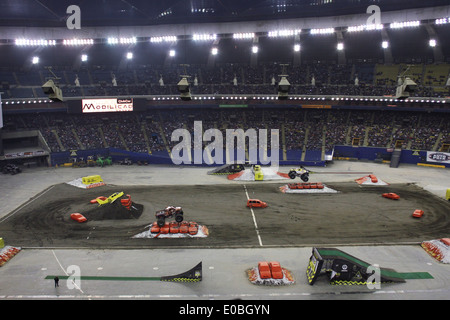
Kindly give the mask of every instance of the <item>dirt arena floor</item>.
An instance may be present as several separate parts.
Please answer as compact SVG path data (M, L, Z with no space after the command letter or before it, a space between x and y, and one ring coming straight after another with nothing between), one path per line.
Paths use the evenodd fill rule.
M251 182L244 184L210 185L130 186L108 185L90 189L82 189L63 183L51 186L32 198L23 209L16 210L5 217L0 225L0 233L8 242L21 247L90 248L160 248L168 247L199 248L268 247L326 245L402 244L446 237L450 228L450 202L444 200L414 184L392 184L384 186L366 186L351 182L334 182L325 185L340 192L331 194L284 194L278 188L287 183L278 181L270 183ZM205 238L172 239L132 238L138 234L149 229L149 225L155 220L155 212L169 205L182 206L186 221L194 221L209 228L209 236ZM95 204L90 204L90 200L99 196L107 196L120 191L130 195L133 201L144 206L142 215L138 219L90 220L85 223L78 223L70 219L70 214L76 212L82 213L91 210ZM268 208L256 208L252 211L246 207L247 196L268 202ZM386 192L394 192L400 195L400 200L385 199L380 195ZM411 216L415 209L422 209L425 213L422 218L416 219Z

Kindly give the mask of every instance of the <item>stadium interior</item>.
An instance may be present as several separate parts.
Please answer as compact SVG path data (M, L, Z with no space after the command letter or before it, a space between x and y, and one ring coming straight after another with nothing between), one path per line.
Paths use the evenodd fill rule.
M211 0L208 14L191 5L191 14L184 14L179 1L166 13L167 17L145 18L146 5L115 11L118 16L131 15L138 28L137 36L97 38L75 36L71 39L59 38L33 41L32 36L3 40L0 68L4 119L2 156L15 149L16 138L9 139L8 131L38 130L40 137L30 139L40 151L50 156L46 161L50 166L70 161L52 154L72 150L96 150L114 148L140 154L168 157L173 144L170 135L175 128L192 128L193 120L202 121L204 127L224 129L237 122L242 129L253 128L279 129L283 151L279 159L319 163L332 157L335 145L430 151L448 151L450 142L449 101L450 48L447 40L450 26L446 17L434 18L439 4L419 20L402 23L397 19L379 25L372 30L359 26L343 26L341 20L330 28L302 28L298 19L310 17L311 13L296 1L275 4L241 8L240 16L262 21L263 28L250 21L244 31L253 27L254 32L233 32L235 14L221 10ZM75 102L87 97L135 98L135 111L128 114L81 114ZM52 8L35 8L43 16L27 11L21 13L23 21L4 10L4 25L27 24L44 28L55 24ZM231 26L226 33L175 34L180 24L165 25L174 19L202 29L213 21L223 21ZM86 34L100 31L110 20L94 19L91 13L82 12ZM406 98L396 98L396 89L403 76L407 76L418 85ZM51 78L62 91L63 101L50 100L41 86ZM181 102L177 85L183 75L189 80L191 100ZM284 74L290 85L288 99L277 99L279 77ZM271 10L287 22L289 29L274 30L268 17ZM337 6L347 7L352 1L332 2L328 5L312 1L314 5L335 12ZM418 3L399 1L398 8L414 8ZM368 4L359 0L349 13L359 10ZM319 22L330 25L324 16ZM156 27L161 36L152 36ZM337 49L337 43L345 44L344 48ZM370 16L363 10L362 19ZM129 32L126 25L120 27ZM35 36L41 36L36 28ZM219 22L217 30L223 29ZM258 52L251 52L257 46Z
M354 258L328 246L345 246L356 255L407 269L420 268L436 276L405 283L389 283L375 298L413 299L428 296L448 299L448 268L423 257L418 241L448 239L450 189L447 178L450 165L450 11L449 0L229 0L154 1L132 0L18 0L0 2L0 168L11 170L1 185L8 201L0 215L0 236L25 248L24 260L17 259L18 268L1 269L7 276L0 278L0 296L13 299L60 298L59 293L47 290L40 278L51 279L68 265L78 263L91 273L81 288L64 291L66 299L156 299L298 299L361 298L369 290L348 288L330 289L319 282L313 289L303 280L296 281L301 290L283 288L276 292L240 284L250 260L275 254L292 266L309 257L314 242L326 247L313 251L336 255L326 261L345 256L348 262ZM306 171L313 179L329 183L332 194L298 195L322 182L276 185L278 179L295 179L282 171L272 172L275 181L256 182L257 169L262 179L261 156L248 168L250 141L245 146L246 169L236 173L219 166L243 160L225 153L214 166L225 171L212 175L206 155L199 163L192 161L199 138L195 123L200 123L202 152L210 141L201 134L213 128L226 138L228 129L276 131L266 145L256 144L272 156L277 151L281 170ZM182 206L190 223L202 223L205 239L167 238L129 236L150 232L156 212L169 205ZM204 259L206 281L196 288L188 282L177 288L156 283L152 292L133 281L142 281L142 274L166 272L173 267L187 268L196 259ZM124 211L138 204L141 212L132 219L95 219L95 207L103 202ZM175 166L173 154L180 141L174 134L179 128L190 134L187 166ZM259 211L248 206L251 197L263 196L270 206ZM313 269L312 257L292 273L300 279ZM94 211L78 224L67 212L80 215L88 209ZM411 218L413 208L425 213L423 218ZM253 177L252 183L240 177L245 171ZM96 177L92 187L79 181ZM200 281L197 268L188 280ZM395 192L402 195L395 199L384 195ZM273 138L278 138L279 148L272 148ZM35 279L32 286L25 287L32 275ZM123 281L117 287L106 281ZM113 276L122 273L134 280ZM115 164L148 165L126 167ZM412 165L390 171L402 164ZM103 167L107 160L115 165ZM163 222L157 230L170 224Z

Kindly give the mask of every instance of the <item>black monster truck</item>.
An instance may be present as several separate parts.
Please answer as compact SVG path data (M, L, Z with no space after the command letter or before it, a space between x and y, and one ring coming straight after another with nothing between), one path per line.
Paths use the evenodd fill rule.
M157 211L155 215L157 219L157 223L160 227L164 226L165 222L165 219L168 218L174 217L175 221L179 223L183 221L183 211L181 207L168 206L165 209Z

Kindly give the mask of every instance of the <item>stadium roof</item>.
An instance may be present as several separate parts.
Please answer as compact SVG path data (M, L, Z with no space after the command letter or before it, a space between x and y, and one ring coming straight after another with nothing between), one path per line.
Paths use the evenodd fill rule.
M248 21L333 16L353 14L365 12L369 5L378 5L383 12L410 9L448 5L448 0L301 0L189 0L171 0L159 1L137 0L24 0L1 0L0 5L0 26L33 27L60 27L65 25L65 21L69 15L65 12L70 5L78 5L82 11L83 26L89 27L112 26L144 26L148 25L227 22Z

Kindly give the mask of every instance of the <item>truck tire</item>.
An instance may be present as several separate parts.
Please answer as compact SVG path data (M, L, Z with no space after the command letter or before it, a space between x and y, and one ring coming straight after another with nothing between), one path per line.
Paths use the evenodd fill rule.
M179 223L181 223L183 220L183 213L179 213L175 215L175 221Z
M291 179L295 179L296 178L296 174L295 171L290 171L288 174Z
M302 174L301 177L302 181L307 182L308 182L309 178L309 175L305 173L306 174Z
M157 223L159 227L163 227L165 224L165 218L163 217L159 217L157 221Z

